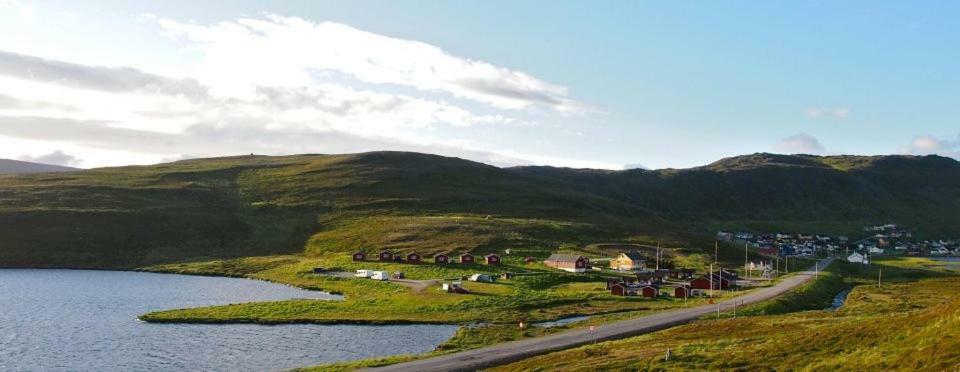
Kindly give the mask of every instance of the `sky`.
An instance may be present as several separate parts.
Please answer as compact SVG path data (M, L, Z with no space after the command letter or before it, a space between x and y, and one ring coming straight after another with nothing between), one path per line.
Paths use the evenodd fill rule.
M723 1L654 2L456 1L91 1L0 0L0 157L88 168L173 161L190 158L245 154L347 153L380 150L417 151L464 158L500 166L536 164L585 168L681 168L707 164L720 158L758 152L828 154L936 154L960 159L960 28L955 23L960 3L948 1Z

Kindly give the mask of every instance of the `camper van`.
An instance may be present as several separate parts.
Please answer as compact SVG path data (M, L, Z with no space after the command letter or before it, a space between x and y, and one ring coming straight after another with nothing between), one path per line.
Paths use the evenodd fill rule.
M389 280L390 276L389 275L386 271L373 271L371 274L370 278L374 280L379 280L384 281Z
M373 273L369 270L357 270L355 276L355 277L360 278L369 278L372 274Z

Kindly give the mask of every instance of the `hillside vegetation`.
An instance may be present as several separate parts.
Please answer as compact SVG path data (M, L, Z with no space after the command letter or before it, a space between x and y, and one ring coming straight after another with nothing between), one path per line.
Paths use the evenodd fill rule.
M538 255L565 246L581 246L601 242L654 243L657 239L711 245L710 232L717 227L798 230L848 234L869 223L895 222L915 228L922 235L960 234L960 162L938 156L912 157L789 156L758 154L727 159L702 167L688 169L608 171L537 167L499 168L465 160L417 153L376 152L346 155L246 156L190 160L158 165L95 169L64 174L0 175L0 266L131 268L163 263L294 253L315 255L364 249L372 252L381 248L429 253L444 251L497 251L507 248Z

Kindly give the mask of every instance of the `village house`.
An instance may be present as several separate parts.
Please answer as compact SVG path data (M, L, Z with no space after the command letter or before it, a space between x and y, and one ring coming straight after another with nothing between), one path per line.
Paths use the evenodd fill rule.
M485 260L487 265L500 265L501 261L501 256L496 254L491 253L485 256Z
M379 260L381 261L390 262L388 261L393 261L394 257L393 253L389 251L384 250L379 253Z
M448 264L449 262L449 257L447 254L442 253L434 255L434 263L437 264Z
M358 252L353 253L352 258L353 261L365 261L366 259L366 254L363 252L358 251Z
M474 255L473 255L469 253L465 253L460 255L460 263L463 264L473 264L474 262Z
M612 269L626 271L639 270L645 267L643 256L638 252L634 250L621 253L615 258L610 261L610 268Z
M640 292L643 297L654 298L658 297L659 295L659 289L653 286L645 286L641 288Z
M413 263L420 263L422 260L422 256L419 254L415 252L411 253L408 253L406 257L408 262Z
M854 263L869 264L869 260L865 255L861 254L858 252L854 252L854 253L847 257L847 261L851 263Z
M579 273L585 272L589 262L587 258L581 255L571 254L563 254L555 253L550 256L544 261L544 265L554 268L570 272Z
M687 298L691 296L691 288L688 286L679 286L674 289L674 297L679 298Z

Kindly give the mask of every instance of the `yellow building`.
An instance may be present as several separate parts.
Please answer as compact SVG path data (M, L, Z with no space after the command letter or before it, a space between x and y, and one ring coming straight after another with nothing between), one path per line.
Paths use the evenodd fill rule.
M644 260L641 254L636 251L632 250L628 252L620 253L619 256L610 261L610 269L621 270L627 271L643 269L645 266Z

